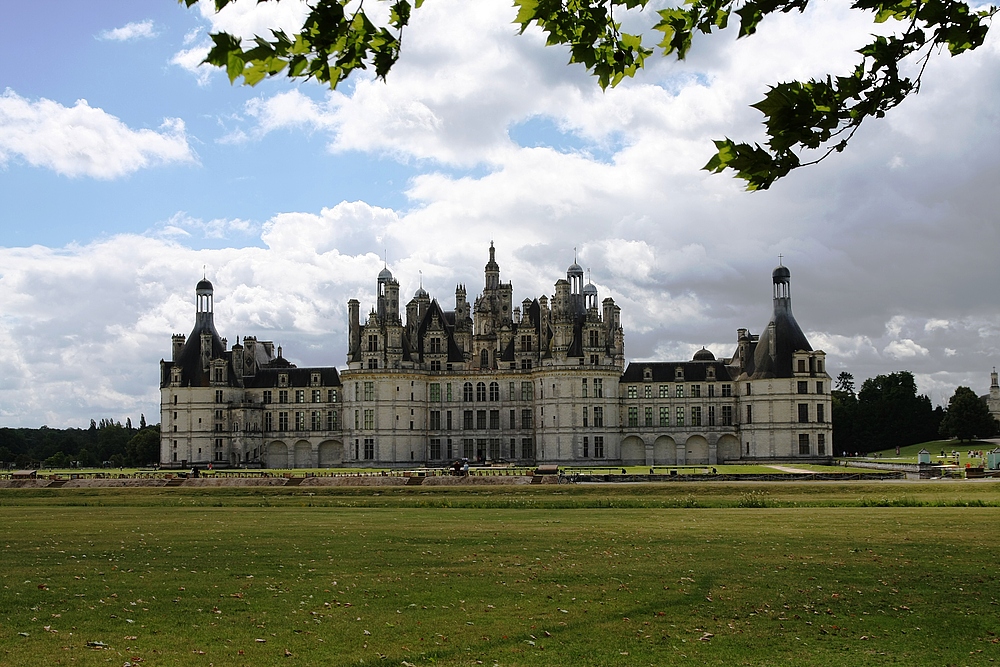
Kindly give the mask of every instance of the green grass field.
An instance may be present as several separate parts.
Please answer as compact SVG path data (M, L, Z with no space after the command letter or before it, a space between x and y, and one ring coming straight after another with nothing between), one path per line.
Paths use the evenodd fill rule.
M990 481L868 484L707 484L474 489L213 489L44 490L0 492L0 580L0 665L154 665L430 665L778 665L986 664L1000 656L995 525L1000 517L1000 486Z

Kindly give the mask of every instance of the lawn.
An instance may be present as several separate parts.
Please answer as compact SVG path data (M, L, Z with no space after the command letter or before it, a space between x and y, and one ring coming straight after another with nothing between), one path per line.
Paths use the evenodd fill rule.
M361 665L647 665L680 664L741 665L982 664L999 657L995 526L1000 504L1000 487L992 483L941 483L740 485L687 484L681 489L656 486L492 489L232 490L153 489L2 492L0 515L6 534L0 542L0 663L4 664Z

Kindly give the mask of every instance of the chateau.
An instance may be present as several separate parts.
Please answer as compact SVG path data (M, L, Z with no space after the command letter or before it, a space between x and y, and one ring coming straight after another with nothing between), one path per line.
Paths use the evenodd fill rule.
M460 457L471 461L595 465L676 465L826 457L832 454L830 381L823 351L814 351L791 313L790 272L782 265L773 271L773 315L759 336L739 328L733 357L718 359L704 348L687 361L626 363L619 307L584 279L583 269L573 262L551 297L526 298L515 306L512 283L503 283L491 243L482 292L470 303L464 284L457 285L453 310L446 310L421 287L400 311L400 286L387 267L377 276L374 305L363 322L358 300L348 301L347 367L298 368L283 357L281 348L247 335L230 347L214 327L214 286L206 279L197 284L195 325L190 335L174 334L170 361L161 361L161 464L165 466L360 467L443 466Z

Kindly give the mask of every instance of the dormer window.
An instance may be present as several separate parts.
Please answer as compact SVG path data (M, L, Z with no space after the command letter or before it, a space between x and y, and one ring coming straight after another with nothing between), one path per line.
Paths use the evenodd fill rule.
M648 367L644 369L643 374L643 379L647 382L652 381L652 369Z
M675 381L682 381L684 378L684 371L683 367L679 366L675 368Z
M321 377L319 373L314 373L312 374L311 375L311 385L316 386L320 385L321 379Z
M441 338L437 337L433 337L429 339L429 354L440 354L442 350L441 342Z
M288 373L280 373L278 377L278 387L288 387Z

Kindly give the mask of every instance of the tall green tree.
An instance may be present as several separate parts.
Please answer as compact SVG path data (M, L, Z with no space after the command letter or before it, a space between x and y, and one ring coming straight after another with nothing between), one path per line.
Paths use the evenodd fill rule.
M947 437L956 437L961 441L986 438L993 436L997 431L997 423L989 411L987 404L968 387L958 386L949 401L948 407L940 426L940 435Z
M937 437L942 412L934 410L928 396L917 394L916 382L910 371L899 371L885 375L879 375L865 380L858 395L858 410L856 424L856 434L859 451L867 452L905 446L931 440Z
M857 432L858 428L858 400L855 393L853 375L845 371L839 374L835 386L831 393L832 404L831 413L831 418L833 429L833 450L835 455L850 452L860 451Z
M858 62L851 71L802 81L776 83L754 107L764 115L765 146L726 139L715 140L716 153L704 168L716 173L730 169L750 190L765 189L796 168L821 161L833 153L843 151L861 124L869 118L881 118L920 88L924 68L934 54L946 52L953 56L981 47L997 7L974 8L961 0L853 0L852 8L870 15L876 24L892 21L899 29L887 36L878 35L860 49ZM584 65L605 89L635 74L653 52L641 33L622 32L622 16L631 9L648 18L645 28L659 33L661 54L685 59L697 34L708 34L738 22L737 38L751 37L767 16L805 11L810 0L688 0L683 6L644 13L651 0L513 0L519 12L515 20L522 32L534 24L545 32L548 45L568 45L570 62ZM379 26L356 0L314 0L302 29L295 35L272 29L271 35L233 35L223 32L212 34L213 46L205 61L225 69L231 81L241 78L249 86L281 73L293 78L311 78L335 88L355 70L373 68L377 77L384 79L399 57L406 25L423 0L387 0L390 16ZM233 0L213 0L218 12ZM190 6L199 0L177 0Z

